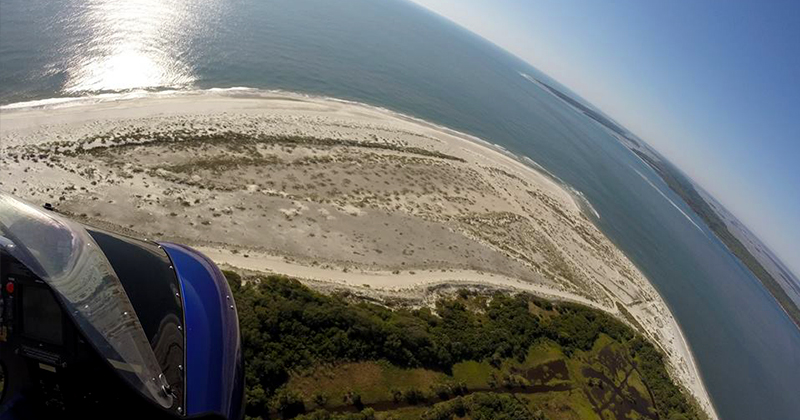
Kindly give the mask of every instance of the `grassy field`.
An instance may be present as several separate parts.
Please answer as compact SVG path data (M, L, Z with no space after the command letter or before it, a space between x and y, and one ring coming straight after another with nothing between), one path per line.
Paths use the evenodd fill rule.
M602 335L590 351L574 353L572 357L566 357L557 344L546 340L531 347L525 360L507 359L495 367L488 361L467 361L455 364L450 372L440 372L424 368L404 369L383 361L321 365L309 370L293 374L285 389L301 397L305 407L335 413L360 413L367 409L377 419L423 418L441 404L466 396L478 394L493 394L510 396L528 409L529 418L566 419L633 419L658 418L650 394L626 348L606 335Z
M233 273L227 273L237 301L246 360L247 414L249 418L295 418L301 420L384 420L419 419L430 420L653 419L678 420L703 418L668 376L660 352L630 328L601 312L574 304L549 302L529 295L484 294L462 291L450 298L441 299L433 309L389 308L346 295L326 296L312 291L294 280L281 277L254 278L244 283Z

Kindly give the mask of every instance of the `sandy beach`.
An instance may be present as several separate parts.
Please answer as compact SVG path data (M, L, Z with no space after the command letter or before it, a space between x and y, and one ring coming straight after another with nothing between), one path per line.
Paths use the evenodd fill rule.
M533 293L545 297L582 303L612 313L652 339L667 353L673 377L691 392L711 418L717 418L687 343L664 301L639 270L591 221L596 216L579 196L548 175L485 141L387 110L349 102L284 93L251 92L235 90L46 102L0 108L0 189L36 204L52 203L56 209L91 225L144 238L181 242L194 246L222 266L260 272L287 274L317 284L333 284L378 296L403 296L425 302L436 288L445 285L485 287Z

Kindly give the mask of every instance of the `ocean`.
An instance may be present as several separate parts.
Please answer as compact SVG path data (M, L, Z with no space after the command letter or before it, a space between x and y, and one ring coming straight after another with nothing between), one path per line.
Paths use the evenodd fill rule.
M199 89L243 87L298 92L362 102L407 114L480 137L532 160L582 194L597 212L596 224L619 246L655 285L677 318L693 351L708 390L722 420L800 419L800 333L764 288L663 181L604 128L528 79L525 75L560 86L548 76L483 39L411 3L400 0L209 0L202 2L179 0L4 0L0 6L0 106L35 100L146 90Z

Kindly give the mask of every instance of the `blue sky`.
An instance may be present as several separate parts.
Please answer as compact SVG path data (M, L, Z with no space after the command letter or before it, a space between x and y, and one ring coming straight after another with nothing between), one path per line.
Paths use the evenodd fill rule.
M419 4L466 27L525 60L578 93L648 142L691 176L755 232L796 273L800 275L800 93L800 1L695 1L689 0L659 1L531 0L413 0Z

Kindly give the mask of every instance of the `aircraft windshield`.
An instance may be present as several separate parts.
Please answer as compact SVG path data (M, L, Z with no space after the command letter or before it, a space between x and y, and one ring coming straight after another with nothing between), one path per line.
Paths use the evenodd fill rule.
M0 245L49 285L56 292L69 315L93 345L117 372L144 395L164 408L172 408L173 396L163 388L166 382L149 342L131 303L116 273L99 247L83 227L78 224L4 194L0 193Z

